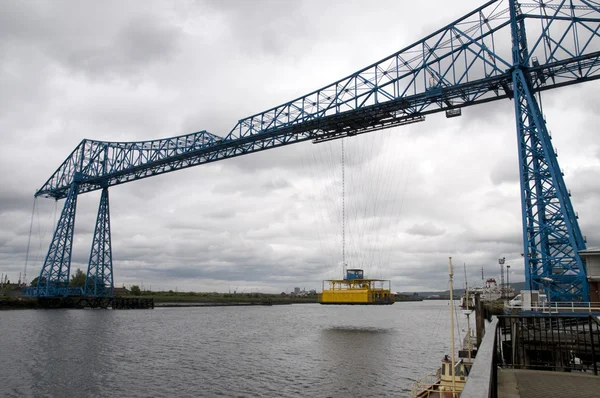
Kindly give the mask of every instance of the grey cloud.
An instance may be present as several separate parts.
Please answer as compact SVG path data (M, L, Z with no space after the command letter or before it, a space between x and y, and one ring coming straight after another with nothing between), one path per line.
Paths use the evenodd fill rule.
M89 78L116 77L123 75L135 75L157 61L166 61L175 53L181 33L179 29L157 14L164 10L154 4L148 4L147 10L152 10L143 14L126 6L114 7L118 4L99 6L89 4L76 7L67 4L45 3L18 2L4 5L2 22L5 46L12 44L21 47L28 47L33 53L37 49L43 52L51 59L72 70L84 72Z
M100 75L111 76L119 76L123 74L129 74L134 75L142 71L155 62L167 62L172 55L177 51L177 43L179 33L176 28L162 24L154 18L146 16L134 18L114 36L92 48L88 47L74 48L64 55L64 61L74 69L84 71L88 76L96 78Z
M596 199L600 193L600 167L596 165L591 165L586 167L582 167L574 171L572 176L566 174L565 178L569 184L568 186L579 201L584 201L590 199Z
M218 211L210 213L208 215L209 218L223 219L226 219L231 218L236 216L236 213L233 211Z
M442 235L445 231L444 229L436 226L430 222L420 224L416 224L406 230L410 234L422 236L435 236Z
M206 2L214 11L224 15L231 30L230 34L235 38L241 51L252 56L268 56L272 57L279 56L292 52L296 41L303 39L307 33L308 18L291 18L289 14L297 14L305 8L299 3L287 3L284 8L277 0L264 1L259 7L254 3L242 1L237 2L225 1L210 1ZM269 16L265 15L265 9L271 9ZM258 18L261 23L255 23Z
M279 179L275 180L271 180L262 185L262 187L268 190L274 190L278 189L287 188L291 186L290 182L286 180L282 179Z
M33 196L29 193L24 192L20 188L18 191L16 187L10 189L5 185L0 188L0 215L4 213L16 211L30 213L31 211L27 212L24 204L28 203L33 204Z
M519 177L518 168L514 166L514 162L499 162L495 166L490 173L490 177L491 181L494 185L499 185L503 183L519 183Z

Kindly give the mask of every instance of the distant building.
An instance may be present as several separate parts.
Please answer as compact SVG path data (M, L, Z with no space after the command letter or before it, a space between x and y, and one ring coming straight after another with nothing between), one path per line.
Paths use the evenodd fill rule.
M587 277L589 284L589 293L591 302L596 302L600 301L600 247L593 247L585 250L579 251L580 256L582 257L586 263L587 271Z
M293 294L296 295L300 294L300 290L301 291L299 287L294 287L294 291Z

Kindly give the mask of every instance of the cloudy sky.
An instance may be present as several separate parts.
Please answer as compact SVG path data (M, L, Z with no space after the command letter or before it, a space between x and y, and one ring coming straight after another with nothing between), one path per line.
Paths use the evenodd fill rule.
M27 263L27 280L38 275L63 201L38 198L29 241L35 192L83 138L111 141L140 141L206 130L224 137L239 120L322 87L392 53L475 8L481 1L406 1L237 1L122 2L4 1L0 15L0 176L0 270L15 282ZM145 288L208 291L280 292L299 287L320 289L322 279L341 276L342 250L341 142L304 143L180 171L115 187L110 190L115 285L142 284ZM426 122L345 139L346 260L349 266L363 267L370 276L391 279L395 291L446 289L448 255L459 265L466 263L470 284L479 283L482 266L487 276L498 277L497 259L503 256L511 266L511 281L524 281L515 125L512 102L507 100L465 109L461 118L446 119L443 114L429 116ZM543 108L588 246L599 245L600 157L598 81L544 93ZM100 193L95 192L79 196L72 267L86 270Z

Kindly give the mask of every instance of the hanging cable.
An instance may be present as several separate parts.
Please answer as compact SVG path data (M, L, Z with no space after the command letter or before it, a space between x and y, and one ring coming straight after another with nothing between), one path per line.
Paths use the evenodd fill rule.
M410 173L397 149L396 143L397 139L391 130L368 135L329 141L307 148L305 168L313 182L310 185L313 190L308 197L315 222L315 234L320 241L317 247L322 253L323 262L328 264L329 279L338 279L340 267L346 273L348 268L362 268L365 274L384 279L394 252L393 240L402 214Z
M345 162L344 141L344 137L341 140L341 151L342 173L342 255L343 273L342 277L344 280L346 273L346 269L345 246L345 228L346 224L345 209Z
M29 232L27 247L25 261L23 276L23 281L26 285L27 283L27 269L29 256L31 240L33 224L35 212L37 201L37 197L35 197L34 200L32 210L30 225Z
M45 241L45 238L48 232L53 229L56 224L58 206L58 202L56 199L54 202L53 211L44 222L45 226L43 233L42 230L42 225L40 219L40 206L37 206L36 210L38 229L39 246L35 257L34 262L36 263L41 260L42 252ZM51 216L53 217L53 221L51 225L49 225Z

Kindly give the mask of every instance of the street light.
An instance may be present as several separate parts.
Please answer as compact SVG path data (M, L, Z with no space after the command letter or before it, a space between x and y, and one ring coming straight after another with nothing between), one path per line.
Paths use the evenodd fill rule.
M547 277L541 277L540 280L544 282L545 282L546 288L547 298L549 310L549 314L550 316L552 312L551 303L551 299L550 284L554 282L555 281L551 278Z
M510 281L509 277L510 273L509 274L510 266L511 265L508 265L506 266L507 270L507 291L509 300L511 298L510 289Z
M500 266L501 272L500 271L501 280L500 284L501 288L501 298L504 298L504 271L505 257L497 259Z

